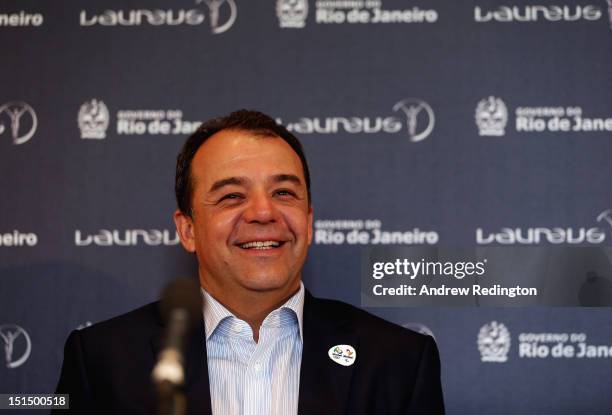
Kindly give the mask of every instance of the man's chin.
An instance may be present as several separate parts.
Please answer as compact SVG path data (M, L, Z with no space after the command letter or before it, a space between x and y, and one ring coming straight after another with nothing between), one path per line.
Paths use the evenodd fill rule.
M293 286L299 286L299 279L292 278L288 278L285 276L271 276L267 274L265 275L253 275L249 276L242 281L243 287L251 291L264 293L268 292L281 291L294 288Z

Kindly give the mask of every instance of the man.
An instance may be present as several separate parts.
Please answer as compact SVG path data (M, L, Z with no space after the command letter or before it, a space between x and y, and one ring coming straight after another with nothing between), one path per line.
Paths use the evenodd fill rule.
M438 351L433 339L389 323L347 304L311 297L301 282L301 272L312 237L313 216L308 166L300 143L291 133L263 113L243 110L205 123L186 142L178 158L175 190L178 204L174 217L183 248L197 255L200 284L204 301L203 318L186 351L186 393L188 414L443 414L443 408ZM66 345L64 362L57 392L70 394L70 403L74 413L151 414L155 409L155 399L150 379L163 327L154 303L130 313L71 334Z

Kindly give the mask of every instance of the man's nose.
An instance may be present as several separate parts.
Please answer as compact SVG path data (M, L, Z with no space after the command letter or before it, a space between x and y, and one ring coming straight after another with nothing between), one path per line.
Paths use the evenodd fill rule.
M245 221L249 223L267 223L276 221L277 212L271 195L269 195L264 191L256 191L250 197L246 209L243 215Z

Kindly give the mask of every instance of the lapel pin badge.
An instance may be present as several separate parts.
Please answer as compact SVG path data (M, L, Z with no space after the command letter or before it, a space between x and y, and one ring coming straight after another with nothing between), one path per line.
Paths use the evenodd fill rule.
M329 348L328 354L331 360L343 366L350 366L354 364L356 359L356 350L352 346L348 345L337 345Z

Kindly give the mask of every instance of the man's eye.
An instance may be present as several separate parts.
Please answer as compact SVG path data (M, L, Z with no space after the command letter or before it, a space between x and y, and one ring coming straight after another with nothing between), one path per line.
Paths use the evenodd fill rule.
M237 200L242 199L242 195L235 193L232 193L225 195L218 201L221 202L225 200Z
M275 191L275 194L279 196L295 196L295 192L292 191L287 189L280 189Z

